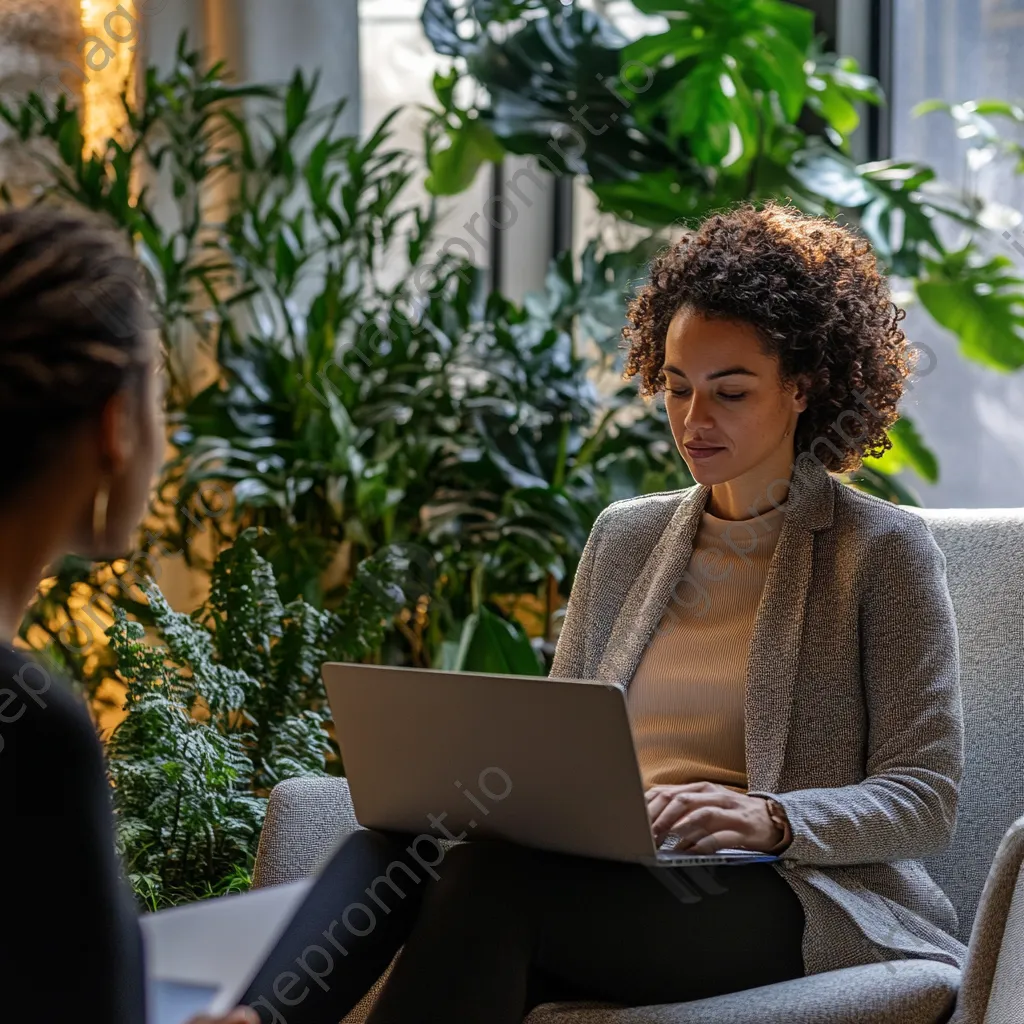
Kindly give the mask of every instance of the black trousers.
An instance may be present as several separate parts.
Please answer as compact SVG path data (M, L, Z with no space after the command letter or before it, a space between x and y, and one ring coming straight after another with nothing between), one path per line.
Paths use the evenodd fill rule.
M480 839L444 848L432 836L364 830L347 837L315 883L242 1000L257 1009L263 1021L279 1024L336 1024L354 1007L404 945L367 1024L412 1024L450 1020L465 1024L519 1024L534 1005L553 1000L590 999L633 1005L688 1001L802 976L803 911L796 896L769 863L701 868L652 867L546 852L496 840Z

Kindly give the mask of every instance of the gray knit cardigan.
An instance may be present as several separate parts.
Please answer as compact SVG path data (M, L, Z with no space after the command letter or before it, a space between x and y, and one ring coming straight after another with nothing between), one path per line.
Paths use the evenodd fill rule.
M774 867L795 891L806 915L802 954L807 975L879 960L917 957L962 967L967 948L950 934L957 928L954 907L917 858L943 850L953 834L964 753L957 631L945 574L945 558L921 516L843 485L815 460L801 456L794 470L785 517L754 624L745 682L745 748L749 793L773 796L786 808L794 839ZM626 691L648 642L666 612L684 615L702 581L689 555L711 488L702 485L614 502L600 514L585 545L564 618L550 675L615 683ZM747 526L738 523L735 536L740 551Z

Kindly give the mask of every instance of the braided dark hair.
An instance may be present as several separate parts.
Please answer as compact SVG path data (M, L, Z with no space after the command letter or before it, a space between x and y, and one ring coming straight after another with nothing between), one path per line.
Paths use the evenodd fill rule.
M143 340L143 330L151 325L142 270L121 233L92 216L42 206L0 213L0 436L16 438L4 458L5 475L0 501L11 496L49 461L71 428L98 415L109 399L145 370L153 356Z

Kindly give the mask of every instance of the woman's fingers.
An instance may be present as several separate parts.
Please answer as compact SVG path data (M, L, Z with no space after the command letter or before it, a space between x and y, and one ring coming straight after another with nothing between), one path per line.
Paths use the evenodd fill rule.
M682 818L700 808L707 807L716 807L722 810L722 802L719 794L712 792L678 792L671 794L662 794L648 805L649 813L652 820L652 830L658 840L669 832L676 832L675 827Z
M695 843L682 838L673 848L674 851L696 854L714 853L722 849L743 848L743 839L738 833L730 829L726 828L700 838Z
M678 849L693 845L705 840L724 830L737 828L738 822L733 814L727 809L711 805L706 805L679 812L664 825L664 834L671 833L679 837Z
M657 846L671 833L680 837L674 849L697 853L711 852L728 847L769 850L775 842L771 837L778 831L767 817L763 800L716 784L703 782L688 784L652 787L646 793L648 814L651 821L652 835Z
M669 831L669 827L684 810L692 806L688 801L688 795L671 791L664 791L656 794L648 804L648 812L652 826L652 830L656 837Z
M673 798L710 798L721 806L732 806L736 796L735 792L719 785L705 782L672 785L658 785L650 787L645 793L648 810L655 808L660 812Z

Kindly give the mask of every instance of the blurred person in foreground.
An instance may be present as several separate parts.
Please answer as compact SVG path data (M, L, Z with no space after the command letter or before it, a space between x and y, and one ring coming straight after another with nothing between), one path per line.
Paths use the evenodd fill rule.
M0 433L4 446L0 512L0 799L4 832L0 855L5 893L0 918L0 972L5 1020L144 1024L146 1014L143 951L135 908L115 852L112 814L101 746L86 707L62 682L10 646L24 613L48 567L70 552L104 561L125 555L144 512L164 448L162 362L155 332L146 329L146 303L137 264L119 234L89 218L41 207L0 213ZM246 1024L257 1019L252 1010L241 1008L220 1019L221 1024Z

